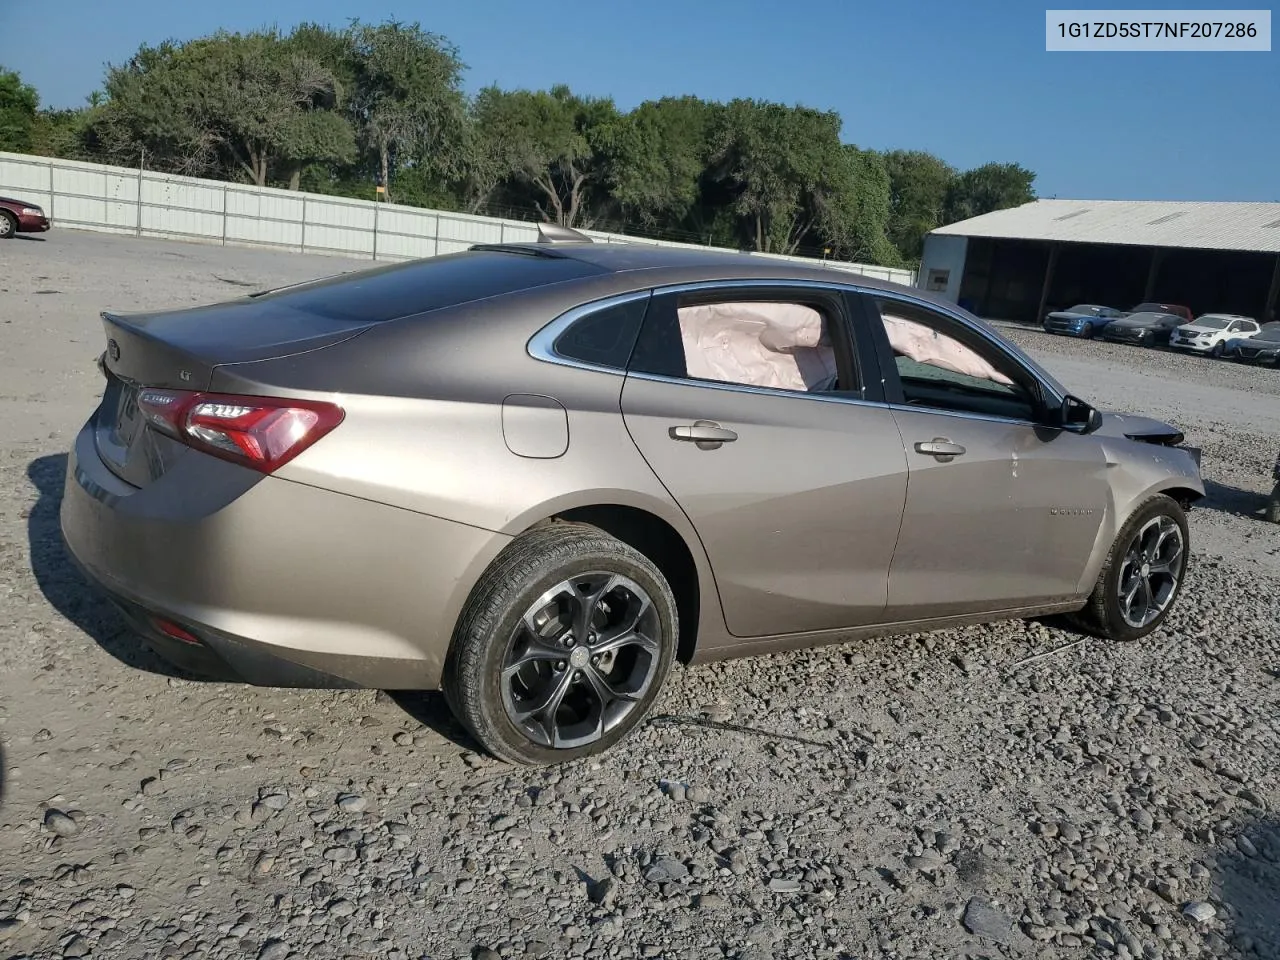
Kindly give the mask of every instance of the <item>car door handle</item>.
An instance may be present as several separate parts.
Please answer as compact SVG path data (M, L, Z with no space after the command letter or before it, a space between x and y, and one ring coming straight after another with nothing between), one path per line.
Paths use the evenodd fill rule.
M935 438L931 441L921 441L914 444L916 452L934 457L941 462L948 462L955 457L965 455L966 448L950 441L945 438Z
M679 441L696 443L700 449L714 449L726 442L732 442L738 438L738 434L733 430L725 428L714 422L701 420L689 425L681 425L671 426L668 432L671 439Z

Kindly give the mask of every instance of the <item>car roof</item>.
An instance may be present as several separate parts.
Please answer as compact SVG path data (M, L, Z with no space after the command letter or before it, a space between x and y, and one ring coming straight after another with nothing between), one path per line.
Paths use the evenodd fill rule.
M669 247L638 243L612 242L558 242L552 244L535 242L472 245L468 251L503 251L511 254L578 261L612 277L615 292L689 283L747 281L810 282L847 285L908 295L920 301L955 311L956 304L933 292L869 276L841 266L814 260L812 265L766 254L730 251L719 248Z
M684 272L695 268L713 274L727 271L734 279L741 279L745 272L756 274L760 279L801 279L842 280L847 273L857 278L856 283L892 289L901 285L865 276L838 266L821 266L822 261L814 261L812 266L759 253L737 252L716 248L672 247L638 243L587 241L583 242L479 244L471 246L471 250L506 250L511 252L576 259L612 273L667 270Z

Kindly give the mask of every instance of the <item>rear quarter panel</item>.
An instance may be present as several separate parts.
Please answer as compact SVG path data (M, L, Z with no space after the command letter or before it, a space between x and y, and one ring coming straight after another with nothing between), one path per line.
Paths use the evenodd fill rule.
M528 356L527 341L556 315L573 306L620 292L618 282L607 277L573 285L573 291L547 289L379 325L336 347L294 357L217 368L212 389L334 397L347 412L340 426L276 473L280 478L512 536L555 514L577 507L618 504L646 511L673 526L693 555L701 588L699 644L719 642L725 631L707 560L691 524L644 461L624 426L619 405L624 376L546 363ZM529 446L509 442L511 420L547 425L559 415L567 426L568 442L557 455L551 429L531 430ZM456 617L473 583L459 583L447 615ZM508 404L508 433L504 437L503 404Z

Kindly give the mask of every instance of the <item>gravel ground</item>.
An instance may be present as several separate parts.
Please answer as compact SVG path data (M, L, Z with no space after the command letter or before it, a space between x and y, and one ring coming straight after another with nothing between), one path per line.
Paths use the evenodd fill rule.
M1211 497L1190 516L1196 558L1179 606L1163 631L1134 646L1089 641L1045 623L1015 622L676 670L651 722L608 757L551 770L513 770L476 753L436 696L273 690L183 680L136 646L66 565L56 532L65 448L97 396L98 311L214 300L250 287L349 269L350 261L53 231L46 241L0 244L0 604L0 740L5 777L0 812L0 958L336 958L875 957L1280 957L1280 530L1257 518L1280 441L1280 373L1017 330L1009 333L1087 398L1176 421L1202 449Z

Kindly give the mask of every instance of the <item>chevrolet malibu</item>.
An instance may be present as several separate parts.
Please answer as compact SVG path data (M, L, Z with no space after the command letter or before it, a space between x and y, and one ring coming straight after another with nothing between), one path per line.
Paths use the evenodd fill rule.
M104 394L71 450L60 524L71 554L149 644L187 669L261 685L443 690L451 709L489 753L516 763L549 764L604 752L628 735L649 711L674 661L701 661L1060 612L1102 637L1131 642L1161 627L1182 588L1190 551L1185 510L1204 493L1197 453L1166 423L1099 413L976 317L927 293L837 271L736 254L597 243L548 227L538 243L491 245L255 294L223 304L131 316L105 313Z

